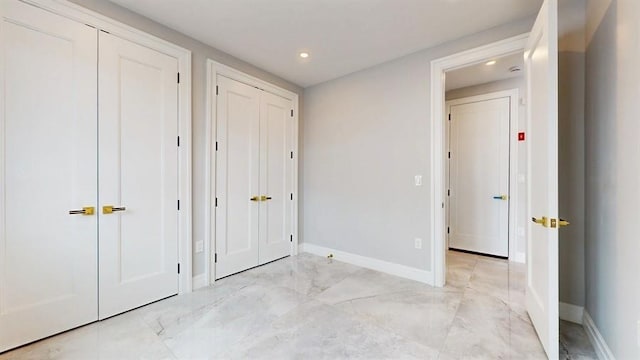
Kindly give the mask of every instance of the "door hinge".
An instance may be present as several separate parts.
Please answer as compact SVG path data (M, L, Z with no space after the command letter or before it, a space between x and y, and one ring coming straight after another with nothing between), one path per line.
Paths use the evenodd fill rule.
M291 113L291 117L295 116L294 115L294 111L292 108Z
M450 196L450 188L447 192L447 196Z
M177 266L177 273L180 274L180 263L178 263Z
M451 118L451 114L448 115L448 119L450 122Z
M290 158L293 159L293 151L291 151L290 154Z
M215 207L219 206L218 205L218 200L216 196L215 201Z
M177 76L177 82L179 85L180 81L180 74L178 71Z
M219 95L219 88L217 84L216 87L216 95Z
M293 236L291 233L290 238L290 242L294 241L293 240Z
M215 253L214 256L214 263L217 263L217 253Z
M451 152L448 152L448 157L450 160L451 156Z
M177 139L177 146L180 147L180 136L178 136Z
M290 194L290 199L293 200L293 193Z
M450 228L448 226L447 228L447 234L451 233L450 232Z
M177 200L177 210L180 210L180 200Z
M218 143L216 140L215 145L215 151L218 151Z

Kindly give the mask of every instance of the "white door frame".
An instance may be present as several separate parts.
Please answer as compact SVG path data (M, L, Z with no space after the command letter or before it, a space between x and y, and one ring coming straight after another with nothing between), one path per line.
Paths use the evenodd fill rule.
M508 222L508 256L510 261L519 261L518 257L516 253L516 230L518 215L517 211L519 198L517 193L519 192L517 179L518 169L518 149L517 136L519 129L519 88L489 93L468 97L455 99L446 101L445 113L450 115L452 106L474 102L486 101L500 98L509 97L510 104L509 137L509 199ZM448 187L450 176L447 165L445 168L445 186ZM449 211L449 198L447 195L445 210ZM450 144L445 136L445 147L448 148ZM445 118L445 126L450 125ZM449 220L445 213L445 219ZM447 134L448 130L444 132Z
M430 224L433 231L431 245L433 282L434 286L442 287L445 283L446 267L446 240L445 203L446 190L445 173L445 114L445 72L487 61L493 58L524 51L528 38L527 33L431 61L431 172L431 195L432 203Z
M178 260L180 264L179 285L179 294L192 292L192 188L191 111L191 51L149 34L73 3L66 0L20 0L24 2L54 13L86 24L95 28L163 53L177 59L180 77L178 85L178 133L180 141L179 156L179 182L178 196L180 203L178 237Z
M298 94L282 88L215 61L207 58L207 116L205 171L205 239L204 243L205 259L205 281L199 283L205 286L212 284L215 279L215 266L211 266L212 262L212 252L215 248L215 218L216 214L215 201L216 157L211 155L217 138L217 101L214 101L216 92L217 76L221 75L293 101L294 136L293 141L294 160L293 173L293 188L294 198L293 205L292 228L293 238L290 255L298 255L298 163L299 153L298 148L299 120L298 111L299 113Z

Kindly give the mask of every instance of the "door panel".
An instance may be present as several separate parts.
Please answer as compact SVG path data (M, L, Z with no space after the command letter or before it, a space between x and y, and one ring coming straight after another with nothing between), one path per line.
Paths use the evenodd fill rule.
M451 106L450 137L450 225L449 246L452 248L506 257L508 256L508 219L509 199L495 199L494 196L509 195L509 147L510 101L508 97L494 99Z
M0 118L0 256L0 352L51 335L97 320L97 216L70 215L68 211L96 205L97 195L96 113L97 31L90 27L17 1L3 0L0 4L2 20L0 27L1 60Z
M529 131L529 173L531 177L529 184L529 218L547 219L543 224L529 223L529 233L527 249L527 278L526 295L527 309L545 350L550 358L557 358L559 351L558 241L558 150L557 128L558 120L557 77L558 73L557 52L557 0L545 0L531 33L525 52L525 61L528 91ZM556 220L553 224L550 219Z
M100 261L100 319L105 318L178 293L177 255L178 247L178 166L177 59L101 31L99 42L99 92L100 96L99 135ZM105 214L102 207L109 205L124 209Z
M263 264L289 255L291 247L290 237L291 233L292 205L291 192L292 186L292 160L290 155L293 124L293 118L291 114L292 105L291 101L267 92L262 92L260 108L260 132L261 136L260 149L260 193L271 198L260 205L259 263Z
M222 76L218 76L217 117L217 136L218 142L216 182L216 196L217 200L216 217L216 253L217 259L215 277L220 278L259 265L258 239L260 202L249 200L253 197L260 195L259 181L260 153L259 142L260 90Z

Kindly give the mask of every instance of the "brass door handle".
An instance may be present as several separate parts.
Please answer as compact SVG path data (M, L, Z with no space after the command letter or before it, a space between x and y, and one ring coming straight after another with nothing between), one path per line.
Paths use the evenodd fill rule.
M506 195L500 195L498 196L493 196L493 199L500 200L508 200L508 196Z
M265 201L273 199L271 198L273 197L266 196L262 195L264 196L255 196L250 198L251 201Z
M114 212L123 211L127 210L126 209L126 207L116 207L112 205L106 205L104 206L103 207L103 214L110 214Z
M83 207L82 209L78 210L70 210L69 213L71 215L76 215L78 214L87 216L94 215L95 211L95 208L93 207Z
M532 217L532 221L537 224L543 225L544 227L548 227L547 220L548 220L547 217L543 217L539 219Z
M558 223L558 227L563 227L571 225L569 221L563 219L559 219Z

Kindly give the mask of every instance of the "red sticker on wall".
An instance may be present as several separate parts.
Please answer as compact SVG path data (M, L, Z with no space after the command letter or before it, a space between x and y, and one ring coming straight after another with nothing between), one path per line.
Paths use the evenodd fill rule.
M518 140L521 141L525 141L525 132L519 132L518 135Z

